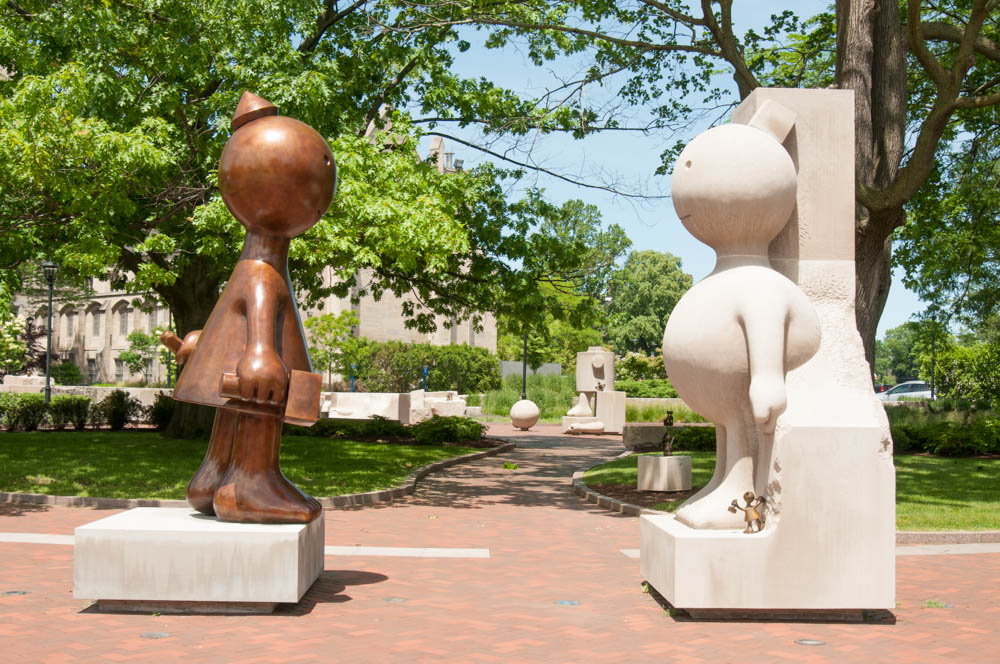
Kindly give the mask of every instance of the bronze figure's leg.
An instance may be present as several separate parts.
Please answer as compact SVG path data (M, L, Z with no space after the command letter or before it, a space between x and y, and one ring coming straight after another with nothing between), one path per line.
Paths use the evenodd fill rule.
M198 511L207 515L214 515L213 497L228 469L232 458L233 442L236 432L238 417L238 411L221 408L217 409L207 452L201 465L189 482L186 493L189 504Z
M318 501L304 494L282 475L279 465L279 455L281 436L281 419L275 416L240 413L234 444L233 458L228 470L214 496L214 509L219 521L250 523L309 523L319 516L322 508Z

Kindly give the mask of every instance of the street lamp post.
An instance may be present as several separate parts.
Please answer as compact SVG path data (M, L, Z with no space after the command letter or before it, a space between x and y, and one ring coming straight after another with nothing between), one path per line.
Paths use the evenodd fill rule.
M425 364L422 371L423 377L423 390L426 391L427 387L427 376L429 372L429 367Z
M55 278L58 270L58 265L46 260L42 266L45 277L48 284L48 314L47 337L46 364L46 381L44 393L45 399L45 403L49 404L51 400L51 357L52 335L52 320L53 290Z
M521 400L526 400L526 386L527 364L527 346L528 336L526 332L523 336L522 374L522 387Z

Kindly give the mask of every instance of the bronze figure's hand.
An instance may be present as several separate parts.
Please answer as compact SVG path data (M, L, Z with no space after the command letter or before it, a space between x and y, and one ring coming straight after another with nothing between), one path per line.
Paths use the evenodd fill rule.
M245 401L269 405L278 405L283 404L288 385L288 371L276 353L272 350L248 352L237 364L237 370L239 398Z

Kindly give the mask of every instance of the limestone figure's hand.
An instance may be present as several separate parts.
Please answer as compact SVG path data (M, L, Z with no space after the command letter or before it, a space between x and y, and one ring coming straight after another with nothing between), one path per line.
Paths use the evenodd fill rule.
M779 374L768 374L759 376L752 376L749 391L749 397L754 418L762 432L770 434L775 430L777 417L785 410L787 403L786 391L783 376Z
M287 369L279 357L273 349L256 349L246 353L239 362L236 370L239 383L240 398L245 401L269 405L279 405L284 402L288 385L289 378Z

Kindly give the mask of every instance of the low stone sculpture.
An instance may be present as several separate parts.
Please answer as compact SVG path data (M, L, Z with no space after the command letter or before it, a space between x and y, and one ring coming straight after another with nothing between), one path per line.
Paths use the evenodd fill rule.
M777 418L786 406L785 373L807 361L818 350L820 338L819 322L811 303L797 285L772 268L768 260L768 245L786 223L796 202L796 171L791 158L781 143L792 124L765 113L758 125L721 125L698 136L681 152L672 179L673 202L682 223L694 236L717 250L716 270L684 294L670 316L664 333L663 350L666 369L679 396L695 411L717 425L717 462L710 482L676 511L677 519L695 528L726 529L742 526L742 519L727 512L728 498L754 483L763 438L773 435Z
M510 415L513 426L521 430L528 430L537 423L540 416L540 411L537 405L531 400L523 399L515 403L511 408Z
M333 156L325 140L315 130L298 120L277 115L277 108L266 100L247 91L241 99L231 124L233 131L219 162L219 182L224 203L247 230L243 251L235 269L203 329L187 335L183 341L171 333L164 334L164 343L173 349L184 368L176 383L174 399L218 408L206 457L187 488L188 502L200 512L216 515L220 521L270 523L310 523L321 513L320 503L304 494L283 476L278 463L282 421L310 425L318 418L321 376L313 374L287 268L289 240L314 225L329 207L335 190L336 172Z
M567 413L567 416L582 417L589 417L593 415L587 396L584 392L580 392L578 397L574 404Z

